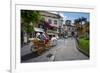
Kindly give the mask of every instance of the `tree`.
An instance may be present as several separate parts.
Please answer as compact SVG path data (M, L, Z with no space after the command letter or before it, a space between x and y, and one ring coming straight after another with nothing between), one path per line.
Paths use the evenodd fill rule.
M77 34L79 36L81 32L80 33L81 29L80 24L80 19L79 18L74 20L74 24L76 28Z
M33 10L21 10L21 31L23 31L23 30L27 33L28 37L29 37L32 32L33 31L35 26L37 27L39 22L40 22L41 18L41 15L39 11Z
M71 20L66 20L65 23L67 25L71 25Z
M35 27L33 26L38 26L38 24L40 21L42 17L39 11L31 10L21 10L21 17L23 20L25 24L25 25L22 26L26 26L26 27L28 30L27 25L29 27L29 26L33 27L31 26ZM32 22L32 25L29 24ZM31 28L29 28L29 29L30 29Z
M87 18L83 17L81 18L83 22L87 22Z
M88 36L89 38L90 30L89 24L90 24L88 20L84 25L86 27L84 27L87 38Z
M81 17L79 18L74 20L74 23L76 26L77 31L79 35L84 34L82 32L84 28L83 27L83 26L87 21L87 18L83 17ZM83 23L84 21L84 24Z

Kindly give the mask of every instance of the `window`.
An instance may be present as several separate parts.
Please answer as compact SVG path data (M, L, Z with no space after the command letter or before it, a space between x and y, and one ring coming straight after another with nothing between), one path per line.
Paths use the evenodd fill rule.
M51 19L48 19L48 21L51 25L52 23Z
M57 24L57 20L54 20L54 24Z

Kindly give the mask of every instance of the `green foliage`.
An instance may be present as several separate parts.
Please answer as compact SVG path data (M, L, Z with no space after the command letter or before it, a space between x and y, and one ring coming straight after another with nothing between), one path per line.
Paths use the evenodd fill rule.
M28 32L26 33L31 33L33 29L32 26L28 25L27 26L26 31Z
M87 18L83 17L81 17L79 18L74 20L74 23L77 24L77 23L80 24L81 23L82 25L82 22L87 22Z
M84 38L80 38L79 41L79 46L82 51L88 55L89 55L89 41L86 37Z
M40 21L41 16L39 12L40 11L30 10L21 10L21 17L26 23L30 23L31 22L36 23Z
M31 33L33 31L33 27L36 25L38 25L39 21L40 23L41 17L40 12L35 10L21 10L21 19L22 19L24 23L22 24L21 25L22 29L24 29L27 33ZM32 25L29 24L32 23Z
M84 17L80 17L74 20L74 24L75 26L79 37L81 37L85 35L89 36L89 21L86 20L88 19Z

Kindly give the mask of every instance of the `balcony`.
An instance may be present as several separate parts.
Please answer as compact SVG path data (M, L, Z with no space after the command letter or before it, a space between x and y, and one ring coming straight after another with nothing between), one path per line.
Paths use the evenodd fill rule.
M50 24L51 27L59 28L59 26L54 24Z

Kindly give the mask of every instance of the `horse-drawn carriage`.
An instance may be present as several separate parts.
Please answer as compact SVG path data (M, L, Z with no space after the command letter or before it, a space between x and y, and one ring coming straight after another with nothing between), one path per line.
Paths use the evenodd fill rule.
M50 45L48 41L47 43L44 41L39 40L41 39L35 38L32 40L32 44L33 44L31 48L32 52L37 52L38 55L41 55L45 50L50 48Z

